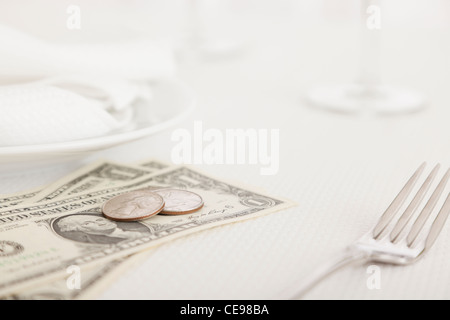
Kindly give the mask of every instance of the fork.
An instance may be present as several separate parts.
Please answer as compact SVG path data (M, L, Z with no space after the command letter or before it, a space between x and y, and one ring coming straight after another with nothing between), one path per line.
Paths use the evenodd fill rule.
M396 217L408 198L413 194L413 190L426 167L426 163L423 163L406 184L379 220L375 227L358 240L349 246L335 259L315 270L297 291L292 299L299 299L322 280L343 267L358 263L381 263L404 266L414 263L424 256L433 245L438 237L450 213L450 193L437 216L424 237L418 237L440 199L450 178L450 170L448 170L429 198L422 210L410 227L413 215L418 211L439 171L440 165L436 165L400 217Z

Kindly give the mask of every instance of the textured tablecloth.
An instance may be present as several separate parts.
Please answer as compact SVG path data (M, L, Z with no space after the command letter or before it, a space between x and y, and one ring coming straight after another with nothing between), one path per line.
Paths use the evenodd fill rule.
M450 102L448 87L450 80L450 61L449 28L406 26L383 30L383 81L388 84L399 84L420 90L429 96L429 107L421 113L388 117L333 114L309 107L303 99L309 87L323 83L344 83L352 80L357 68L358 48L353 27L337 23L308 25L294 19L284 19L282 15L274 17L260 16L254 17L259 33L250 33L241 54L225 59L203 60L184 60L180 65L179 76L195 90L198 98L198 109L178 127L193 130L194 121L202 121L202 127L222 130L239 128L280 129L280 165L278 173L272 176L260 176L259 165L200 165L199 168L216 176L240 181L263 188L270 194L290 198L299 204L294 208L244 222L219 227L175 240L151 250L147 259L124 274L101 295L100 299L284 299L283 290L298 281L371 228L418 166L425 160L431 165L440 162L446 169L450 164ZM316 299L450 299L450 225L446 225L432 250L423 260L406 267L379 265L381 278L380 289L370 290L367 285L367 266L349 267L340 271L314 288L305 298ZM172 129L152 137L96 154L89 159L106 158L119 161L134 162L154 157L170 162L174 144L171 140ZM11 172L0 181L0 192L4 193L28 189L54 180L76 167L76 163L29 173Z

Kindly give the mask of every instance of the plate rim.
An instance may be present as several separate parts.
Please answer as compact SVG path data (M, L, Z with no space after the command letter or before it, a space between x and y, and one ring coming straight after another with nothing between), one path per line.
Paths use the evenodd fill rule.
M177 86L184 95L189 96L189 101L181 112L170 118L152 125L134 130L107 135L77 140L52 143L15 146L0 147L0 156L6 156L11 157L16 156L53 154L58 153L68 153L87 152L97 150L102 150L129 142L135 141L148 136L154 133L162 131L180 122L190 114L192 113L196 106L197 100L193 90L183 81L179 79L165 79L157 82L157 85L168 85Z

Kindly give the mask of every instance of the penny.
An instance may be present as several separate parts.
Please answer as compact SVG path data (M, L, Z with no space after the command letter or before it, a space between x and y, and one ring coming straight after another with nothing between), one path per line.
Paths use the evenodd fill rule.
M172 215L180 215L187 214L195 212L199 210L203 207L204 203L202 198L196 193L184 190L172 189L161 189L151 191L158 194L163 198L165 202L165 207L159 214Z
M112 198L103 205L102 211L105 216L113 220L120 221L133 221L145 219L155 215L161 212L165 205L164 199L158 194L147 191L133 191Z

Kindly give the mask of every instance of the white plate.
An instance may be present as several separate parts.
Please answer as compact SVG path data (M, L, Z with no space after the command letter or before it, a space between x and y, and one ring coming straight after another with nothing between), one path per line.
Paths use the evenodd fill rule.
M191 89L179 80L164 80L152 85L153 93L153 98L150 104L136 106L136 114L131 124L119 131L112 132L104 136L80 140L48 144L5 147L0 147L0 169L5 169L9 167L26 164L51 163L55 163L86 156L95 152L106 149L143 138L159 132L175 125L185 118L195 108L195 97Z

